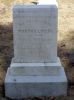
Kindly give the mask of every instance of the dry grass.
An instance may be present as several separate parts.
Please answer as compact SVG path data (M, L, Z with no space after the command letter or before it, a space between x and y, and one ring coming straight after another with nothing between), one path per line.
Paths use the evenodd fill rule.
M66 72L69 82L69 88L68 92L70 96L65 97L61 96L56 98L56 100L74 100L74 98L71 96L74 96L74 0L58 0L59 6L59 16L58 20L59 18L58 33L58 55L60 56L61 60ZM6 71L9 66L11 59L11 58L13 55L13 37L12 32L13 34L12 27L12 21L13 23L12 16L12 11L13 5L20 3L31 2L36 1L38 0L0 0L0 94L1 96L4 91L3 90L3 84L5 76ZM31 100L44 100L44 98L40 97L42 98L32 98ZM45 100L49 100L48 98ZM31 99L27 99L29 100Z

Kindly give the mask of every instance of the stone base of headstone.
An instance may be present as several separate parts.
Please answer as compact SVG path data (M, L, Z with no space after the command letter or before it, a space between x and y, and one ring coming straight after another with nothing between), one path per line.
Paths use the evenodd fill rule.
M8 69L5 80L5 88L6 96L13 99L19 98L17 99L33 96L33 97L36 96L51 96L66 95L67 91L67 81L65 73L60 61L58 57L56 63L15 63L13 59L10 67L9 69L8 67Z

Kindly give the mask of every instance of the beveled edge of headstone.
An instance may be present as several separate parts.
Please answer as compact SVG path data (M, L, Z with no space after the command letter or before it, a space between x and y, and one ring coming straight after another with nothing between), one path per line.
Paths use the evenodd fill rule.
M16 67L14 66L19 67L22 65L22 66L35 67L33 66L37 67L40 66L38 67L45 66L53 66L51 67L61 66L61 62L58 56L56 62L52 62L46 63L42 62L40 63L28 62L16 62L14 57L13 59L12 57L11 66L12 67ZM19 65L19 66L16 65L20 64Z

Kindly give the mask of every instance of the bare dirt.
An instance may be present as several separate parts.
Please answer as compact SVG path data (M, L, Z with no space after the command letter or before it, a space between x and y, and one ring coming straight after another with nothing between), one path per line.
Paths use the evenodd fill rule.
M74 100L74 0L58 0L59 8L58 13L59 11L58 24L58 55L61 59L62 64L65 70L68 80L68 96L62 96L56 97L56 100ZM9 67L11 60L11 59L13 56L13 27L12 28L13 24L12 11L13 5L21 3L31 2L35 1L34 2L37 0L0 0L0 100L10 100L4 97L4 81L6 72L8 67ZM24 100L51 100L50 96L49 98L43 97L35 97L33 98L29 98ZM51 99L53 100L53 98Z

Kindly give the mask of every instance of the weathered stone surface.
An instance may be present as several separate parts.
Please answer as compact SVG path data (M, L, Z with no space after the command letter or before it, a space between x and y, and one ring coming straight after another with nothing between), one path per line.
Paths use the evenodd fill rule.
M39 62L37 63L42 62L56 62L57 60L57 5L54 5L54 7L51 3L50 5L40 5L34 6L35 5L26 6L28 5L23 6L25 5L19 5L21 6L18 5L14 7L13 12L13 25L14 41L14 53L15 57L14 55L15 62Z
M57 3L55 1L44 5L44 3L43 2L41 6L41 0L40 3L37 5L25 5L15 6L13 10L13 23L14 49L14 57L9 68L8 69L5 80L5 90L6 96L11 98L20 99L25 97L34 96L51 96L66 95L67 91L67 79L63 68L60 61L57 56L57 14L58 10Z
M31 96L51 96L66 95L67 89L67 81L64 70L60 63L60 62L59 60L57 64L49 63L49 65L48 67L44 66L47 68L49 67L49 69L47 72L47 75L46 72L45 74L46 70L44 70L44 73L40 73L38 72L40 71L36 70L35 69L36 73L31 73L31 72L33 69L33 66L30 66L28 67L27 65L26 69L30 68L32 67L32 68L31 70L28 70L28 72L30 72L30 73L26 73L24 75L22 74L24 70L20 70L21 72L18 71L19 74L18 75L16 71L16 74L14 70L13 72L13 70L21 68L22 64L21 63L17 63L10 65L13 66L9 68L7 73L5 82L6 96L13 98L23 98ZM24 65L26 64L23 64L23 68L25 68ZM38 68L36 65L34 69L36 68ZM58 66L54 66L53 65L57 65ZM51 70L52 73L50 73ZM44 69L43 67L42 70ZM48 71L49 71L49 75L48 72ZM52 67L52 69L50 68ZM41 68L41 65L40 66ZM51 65L53 66L51 66L50 65ZM55 67L57 68L54 68Z

